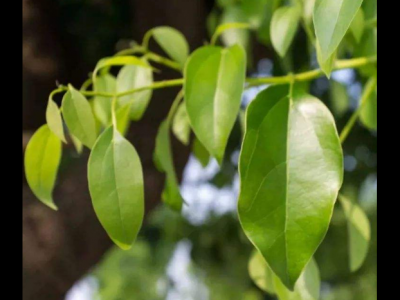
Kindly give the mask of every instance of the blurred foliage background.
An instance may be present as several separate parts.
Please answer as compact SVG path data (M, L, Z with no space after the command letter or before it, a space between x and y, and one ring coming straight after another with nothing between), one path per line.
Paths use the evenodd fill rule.
M80 271L65 278L65 270L57 265L49 270L54 281L63 278L59 294L47 294L43 288L39 298L32 292L33 288L24 288L24 299L62 299L66 293L67 300L87 299L118 300L194 299L205 300L243 299L248 300L274 299L257 288L249 278L247 267L252 247L241 230L236 213L236 199L238 190L237 165L239 147L242 133L239 120L228 146L227 158L220 170L212 160L205 168L193 157L178 147L178 155L183 156L180 169L182 173L182 192L188 204L180 216L156 202L147 213L147 220L133 249L127 252L113 248L101 238L98 244L80 243L81 248L72 255L63 254L63 263L84 266ZM72 0L32 1L24 0L23 23L24 102L23 121L24 134L35 129L44 122L46 98L56 80L75 83L82 82L99 59L126 47L133 39L140 40L149 26L166 25L177 27L189 38L192 50L201 45L219 22L238 21L245 19L241 1L231 0L206 1L200 0L144 1L116 0ZM377 134L357 125L344 147L346 168L344 193L360 204L368 214L373 228L371 246L367 260L361 270L351 275L348 266L348 241L345 216L338 204L328 235L316 255L322 278L322 300L376 300L377 294ZM241 42L247 47L250 59L249 75L279 75L291 70L300 71L316 65L315 57L310 55L306 32L301 29L289 56L282 60L275 55L269 43L268 29L255 32L237 31L223 37L224 43ZM310 84L311 93L322 99L334 112L340 131L356 107L360 97L363 83L359 73L347 70L334 73L331 81L323 77ZM40 276L40 267L46 274L48 265L43 265L44 258L38 259L35 251L48 251L40 242L31 244L29 234L36 223L31 222L41 211L31 212L31 196L24 192L24 286L31 286L35 276ZM77 159L69 150L62 166L66 171L72 165L84 165L86 161ZM70 188L78 190L74 200L88 201L87 192L80 192L72 180ZM245 92L243 104L244 108L260 89L256 88ZM78 225L66 218L63 225L67 226L88 226L88 221ZM158 127L157 118L151 118L150 126L155 133ZM42 226L59 229L50 222L58 215L52 216ZM100 249L89 261L84 256L95 248ZM344 58L353 41L349 41L341 50ZM162 175L154 180L160 183L151 186L156 190L162 187ZM29 271L31 259L39 266L34 272ZM154 144L143 146L142 152L151 152ZM170 97L170 94L160 93L159 97ZM133 129L132 137L140 129ZM155 103L150 109L158 110ZM95 230L92 234L103 234ZM45 232L45 238L52 236ZM256 18L252 22L262 22ZM87 237L80 236L81 241Z

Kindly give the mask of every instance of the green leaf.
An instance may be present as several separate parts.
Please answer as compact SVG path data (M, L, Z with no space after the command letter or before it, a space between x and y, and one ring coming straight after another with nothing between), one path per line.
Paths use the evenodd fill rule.
M48 104L46 112L46 119L49 129L61 140L66 144L66 140L63 127L63 123L60 111L58 106L50 97L48 103Z
M178 181L174 167L170 137L170 124L169 120L165 120L167 121L163 121L159 129L156 140L156 146L154 156L154 160L157 167L160 171L166 173L166 181L164 190L162 196L163 201L169 206L173 209L179 212L182 210L183 199L180 193Z
M317 0L303 0L303 17L306 23L307 24L311 25L313 21L313 14L316 1Z
M126 135L130 125L130 120L131 104L128 103L117 109L116 114L117 126L117 130L124 136Z
M280 300L320 300L320 274L318 266L313 258L308 264L305 270L299 279L295 286L294 291L289 291L276 275L275 277L275 286L276 292Z
M152 69L152 68L146 61L133 56L114 56L116 57L112 57L101 59L96 66L96 67L93 73L93 80L95 83L96 79L97 73L103 68L115 66L124 66L128 65L139 66L145 68Z
M378 128L378 106L377 93L376 89L375 89L370 96L366 101L366 102L361 110L360 119L363 125L367 127L368 129L373 130L377 130ZM372 83L367 83L370 84ZM366 89L368 88L367 86Z
M250 38L250 34L248 30L250 28L250 24L246 23L247 19L240 7L233 6L233 7L226 8L221 17L221 25L217 29L212 39L211 44L215 44L220 35L223 42L225 46L232 46L236 44L241 45L244 49L248 49Z
M336 60L337 55L336 51L326 60L324 61L321 54L321 49L317 40L316 51L317 49L317 59L321 69L327 77L329 79L331 76L332 71L333 71Z
M216 1L219 7L224 8L231 6L238 2L238 0L218 0Z
M193 154L198 161L199 161L203 168L207 167L209 163L210 159L210 156L207 150L200 141L196 138L195 137L192 148Z
M51 208L57 211L57 208L54 203L52 195L61 158L62 150L61 140L50 130L48 125L43 125L32 137L27 146L25 153L25 173L28 184L35 195L39 200Z
M275 276L273 272L266 262L262 255L257 251L255 250L251 256L248 267L250 277L256 285L258 287L262 290L270 294L275 295L275 289L274 278Z
M274 2L270 0L246 0L241 3L241 8L244 13L246 16L248 21L252 28L254 28L258 29L262 25L264 17L265 17L265 8L267 4L267 2Z
M362 8L360 8L357 13L352 23L350 28L353 35L358 43L360 43L363 36L364 31L365 27L365 18L364 13Z
M126 91L148 86L153 84L153 75L152 70L141 66L130 65L122 68L119 73L117 79L117 89L118 93L126 92ZM152 90L145 90L143 91L124 96L119 98L119 105L123 106L128 103L132 104L131 105L131 118L133 121L137 121L141 119L147 108L150 100L152 96Z
M337 49L353 21L363 1L364 0L317 0L314 9L314 22L316 34L318 40L321 48L322 61L326 61Z
M349 110L350 106L350 101L347 90L346 86L336 81L331 80L333 81L330 82L330 87L331 101L334 114L340 117L341 117Z
M237 45L227 49L211 46L203 47L198 50L192 55L187 64L185 71L185 83L184 83L187 112L193 129L200 142L204 145L211 155L215 157L221 165L229 136L236 120L240 107L242 94L244 87L246 71L246 56L245 52L241 46Z
M238 207L239 215L243 229L250 240L262 254L275 273L289 289L293 289L296 282L324 238L328 229L337 195L343 180L343 154L333 116L321 101L309 95L296 95L293 100L288 97L289 90L287 86L270 87L258 95L248 108L246 119L246 132L240 158L241 190Z
M183 101L178 108L173 120L173 123L172 130L177 139L182 142L185 146L189 145L190 138L190 134L191 130L189 120L186 109L186 105Z
M272 19L271 28L271 37L272 43L275 49L281 57L284 57L293 41L299 26L299 24L301 17L301 10L297 5L292 7L283 7L278 9L274 14Z
M103 126L108 127L111 121L111 109L112 97L106 97L96 96L94 99L94 111L96 116ZM106 74L98 77L94 84L94 91L97 92L107 93L114 94L116 93L116 78L110 74Z
M177 30L173 28L164 26L166 27L158 27L152 30L153 32L153 36L156 41L161 47L172 59L180 64L183 69L189 55L189 46L183 34Z
M77 152L79 155L82 154L83 150L83 144L74 136L70 134L71 139Z
M129 249L135 240L143 222L144 212L144 188L142 167L138 154L132 145L116 130L112 127L108 127L99 138L90 156L88 167L88 174L89 188L94 208L98 218L112 240L121 248L125 250Z
M354 203L345 197L341 195L339 198L341 202L343 208L348 222L349 244L350 256L350 268L352 272L354 272L361 268L366 258L368 253L371 236L371 228L370 223L368 218L360 206Z
M266 1L265 7L262 13L263 20L258 31L258 37L260 41L264 44L268 46L270 46L271 40L271 35L270 37L271 29L271 22L273 15L280 4L281 4L282 0L266 0L265 3Z
M97 132L95 119L92 110L91 106L85 97L78 91L72 87L70 87L69 91L65 94L63 100L62 105L63 115L67 126L71 134L81 141L84 145L91 149L94 145L96 141L97 137Z

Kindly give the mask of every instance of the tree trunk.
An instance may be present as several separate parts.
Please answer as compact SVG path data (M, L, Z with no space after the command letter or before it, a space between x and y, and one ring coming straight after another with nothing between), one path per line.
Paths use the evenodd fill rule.
M94 267L112 244L96 218L89 197L86 175L87 151L81 158L77 158L73 149L68 146L64 154L68 163L62 164L58 183L55 193L56 204L60 207L58 212L52 211L36 200L23 179L23 300L53 300L64 299L66 293L72 285ZM55 80L65 78L65 74L73 74L74 66L62 63L66 61L62 48L62 42L57 35L54 18L57 14L57 6L54 0L23 0L23 128L32 131L44 122L45 109L49 92L53 89ZM181 30L189 40L192 49L202 44L206 37L205 31L206 9L205 1L195 0L173 0L169 1L151 0L131 0L134 38L140 40L148 29L158 25L169 25ZM157 130L160 123L166 116L171 103L178 90L172 89L155 92L149 108L143 120L134 124L128 136L137 149L141 158L145 176L146 212L152 209L160 202L160 195L164 185L164 176L155 169L152 158ZM175 142L174 147L177 171L181 173L189 155L189 150ZM157 76L157 80L180 77L179 73L167 72ZM24 145L28 138L24 137Z

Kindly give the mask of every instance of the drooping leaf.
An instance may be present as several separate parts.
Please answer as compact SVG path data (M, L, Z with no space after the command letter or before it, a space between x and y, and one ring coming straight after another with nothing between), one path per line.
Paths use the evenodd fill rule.
M126 91L148 86L153 83L153 75L152 70L141 66L130 65L122 68L119 73L117 79L117 89L118 93L126 92ZM152 96L152 89L143 91L124 96L119 98L119 105L123 106L128 103L131 103L131 118L133 121L137 121L141 119L148 106L150 100Z
M377 81L376 77L372 77L367 83L364 89L364 94L362 102L360 105L362 105L360 116L361 121L364 126L371 130L378 130L378 92L376 88L376 81ZM365 100L364 97L368 97Z
M241 9L237 6L233 6L224 10L224 11L221 17L221 25L217 29L213 37L212 43L215 44L217 38L220 36L225 46L232 46L237 44L241 45L244 49L248 49L250 38L250 33L248 29L250 28L250 24L246 23L247 22L247 18Z
M335 62L336 62L337 52L335 51L328 59L324 61L321 54L321 49L317 40L316 50L317 52L317 59L321 69L327 77L329 79L334 68Z
M330 80L330 96L333 110L334 114L340 117L342 116L349 110L350 106L350 101L347 90L346 86L336 81L332 80L331 82Z
M101 123L104 127L108 127L111 121L111 109L112 97L106 97L96 96L94 99L94 111L96 116ZM97 92L107 93L112 94L116 93L116 81L115 77L109 74L106 74L98 77L94 84L94 90Z
M289 291L276 275L274 280L276 292L280 300L320 300L320 274L318 266L313 258L308 264L295 286L294 291Z
M274 13L271 24L271 37L272 43L275 49L281 57L285 56L289 48L292 43L298 28L301 16L301 11L299 6L294 6L290 7L284 7L280 8Z
M70 135L72 142L74 145L76 151L79 155L82 154L83 150L83 145L81 141L74 136L70 134Z
M88 169L88 174L89 188L94 208L98 218L112 240L120 247L125 250L129 249L132 245L141 227L144 215L144 188L142 167L138 154L132 145L116 130L112 127L108 127L99 138L94 147L89 160Z
M203 168L207 167L209 163L210 159L210 155L206 148L205 148L197 138L195 138L193 144L193 149L192 147L193 154L198 161L199 161Z
M364 126L371 130L377 130L378 128L378 105L377 90L375 89L370 96L366 100L366 102L361 111L360 118L361 121ZM368 87L367 85L366 90ZM372 83L367 83L370 84Z
M296 95L293 100L288 98L289 88L284 87L272 87L260 93L247 109L246 133L240 157L241 190L238 207L241 224L247 236L262 254L274 272L289 289L293 289L299 277L324 238L330 222L334 206L343 178L343 154L334 120L330 112L319 100L308 95Z
M341 203L348 221L349 246L350 258L350 268L352 272L354 272L361 268L366 258L368 253L371 236L371 228L370 223L368 218L360 206L352 202L352 201L341 195L340 198Z
M274 278L275 276L273 272L266 262L262 255L258 251L254 250L252 254L248 266L249 274L254 283L262 290L270 294L275 295L275 287Z
M65 143L66 143L65 135L64 132L63 123L60 111L58 105L50 98L48 102L47 108L46 111L46 120L49 128L59 139Z
M173 132L177 139L187 146L189 143L191 130L189 120L186 109L186 105L183 101L183 103L181 103L174 117L173 122L172 128Z
M266 0L264 9L262 12L262 18L263 18L262 22L258 31L258 40L265 45L270 46L271 40L271 35L270 37L271 29L271 22L273 15L278 8L282 1L283 0Z
M131 120L130 121L131 104L129 103L126 104L117 109L116 114L117 127L118 131L119 132L124 136L125 136L129 128L129 127Z
M363 36L364 31L365 27L365 18L364 13L362 8L360 8L357 13L352 23L350 28L353 35L357 42L358 43L360 43Z
M164 26L165 27L158 27L152 30L154 38L161 47L172 59L180 64L183 69L187 59L189 55L189 46L183 34L177 30L173 28Z
M85 97L78 91L72 87L70 87L69 91L65 94L63 100L62 104L63 114L66 124L71 134L75 136L79 140L86 146L91 149L95 143L97 138L97 134L96 123L92 110L91 106Z
M174 167L170 137L170 124L169 120L165 120L167 121L163 121L159 129L156 140L156 146L154 154L154 161L158 169L162 172L166 172L166 181L164 190L162 196L163 201L169 206L173 209L179 212L181 211L183 203L183 199L180 193L178 181Z
M54 203L52 195L61 158L62 150L61 140L50 130L48 125L44 125L33 135L27 146L25 153L25 174L29 186L37 198L52 209L57 210L57 208Z
M246 56L245 52L241 46L237 45L227 49L211 46L201 48L192 55L187 64L185 71L185 82L184 86L187 112L193 129L200 142L204 145L211 155L215 157L221 164L223 158L228 139L238 115L245 81L246 67Z
M314 9L314 22L316 35L320 45L322 61L326 61L333 54L340 44L353 21L363 1L364 0L317 0Z

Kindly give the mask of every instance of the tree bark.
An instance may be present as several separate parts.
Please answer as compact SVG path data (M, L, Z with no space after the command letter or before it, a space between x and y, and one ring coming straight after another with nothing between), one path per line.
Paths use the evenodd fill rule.
M78 159L74 151L69 145L65 151L55 195L56 203L60 209L57 213L52 211L36 200L23 178L23 300L53 300L63 299L73 284L93 268L112 244L95 216L88 192L86 174L87 152ZM62 49L62 42L57 34L54 18L57 13L57 6L54 0L23 0L23 129L32 131L43 123L48 94L54 87L54 81L74 72L74 67L64 63L66 54ZM192 49L202 44L206 37L205 29L206 11L205 1L195 0L173 0L169 1L151 0L131 0L134 39L140 40L146 31L158 25L169 25L181 30L189 40ZM143 121L134 124L128 138L136 147L141 157L145 177L146 211L150 211L159 203L164 184L164 176L155 169L152 157L155 144L155 137L160 123L167 115L171 102L177 93L177 89L156 91ZM175 160L178 173L181 173L188 157L189 150L174 142ZM179 73L167 72L162 75L157 75L157 80L180 77Z

